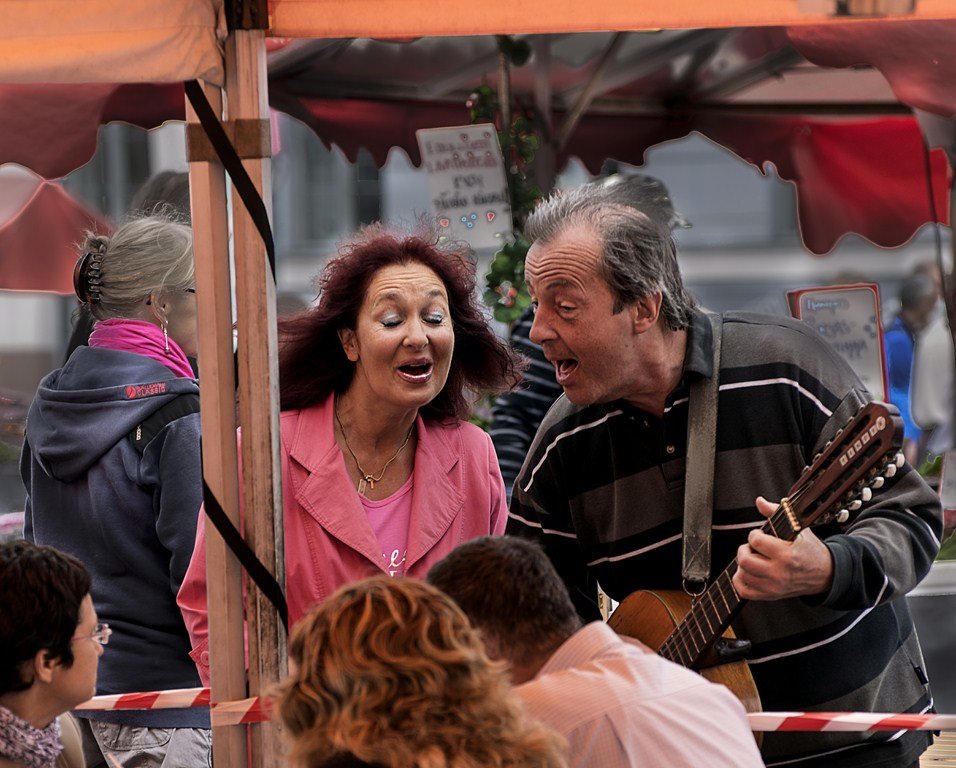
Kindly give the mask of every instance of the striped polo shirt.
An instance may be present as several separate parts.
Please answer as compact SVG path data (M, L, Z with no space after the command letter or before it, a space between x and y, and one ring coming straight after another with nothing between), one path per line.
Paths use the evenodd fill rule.
M668 397L661 417L619 402L579 407L560 397L544 419L514 488L508 532L540 540L570 590L580 615L587 620L598 618L596 584L618 601L637 589L680 589L682 526L689 385L694 379L713 376L712 336L706 316L695 311L688 334L682 381ZM907 465L845 524L830 523L816 530L834 557L834 583L828 595L747 604L733 625L738 635L754 643L749 659L765 710L801 710L923 712L931 706L915 631L903 596L926 574L938 549L942 526L939 499ZM744 313L724 314L719 386L712 535L712 576L721 573L751 531L764 523L754 506L756 496L781 499L814 455L870 396L847 364L804 322ZM900 733L767 734L762 752L769 765L820 766L909 765L929 743L926 732Z

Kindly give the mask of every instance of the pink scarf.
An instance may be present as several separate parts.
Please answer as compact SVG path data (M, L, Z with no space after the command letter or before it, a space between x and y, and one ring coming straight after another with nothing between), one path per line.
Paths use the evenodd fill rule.
M178 377L194 378L194 373L185 354L177 343L170 336L167 351L165 338L160 327L150 322L130 319L114 318L97 322L89 338L89 346L105 348L136 353L149 357L165 365Z

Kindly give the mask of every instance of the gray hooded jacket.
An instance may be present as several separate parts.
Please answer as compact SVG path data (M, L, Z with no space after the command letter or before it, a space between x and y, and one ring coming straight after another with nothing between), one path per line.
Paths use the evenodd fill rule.
M101 348L79 347L64 366L45 377L29 410L20 471L27 492L25 535L38 543L50 545L78 557L92 573L92 599L100 620L108 623L114 632L99 665L98 694L190 688L201 685L189 653L189 638L175 600L194 546L198 513L202 500L199 413L193 413L171 421L139 452L129 437L139 424L182 393L199 393L196 380L176 377L164 364L139 354ZM208 711L195 709L88 713L92 719L150 727L208 727Z

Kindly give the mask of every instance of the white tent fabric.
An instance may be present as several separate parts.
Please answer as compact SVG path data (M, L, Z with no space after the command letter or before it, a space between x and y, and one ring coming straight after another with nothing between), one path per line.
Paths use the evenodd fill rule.
M223 83L222 41L226 32L221 10L221 0L162 0L158 2L103 0L5 0L0 6L0 82L19 83L104 83L173 82L199 78L219 85Z

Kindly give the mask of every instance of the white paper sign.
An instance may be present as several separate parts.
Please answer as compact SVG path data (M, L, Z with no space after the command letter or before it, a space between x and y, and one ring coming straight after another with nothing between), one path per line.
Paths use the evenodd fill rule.
M512 233L512 218L505 169L495 127L489 123L463 126L420 130L416 132L424 168L427 173L432 208L442 239L465 240L475 249L500 247Z
M878 285L870 283L805 289L788 292L791 314L809 324L843 357L876 399L887 400L887 389L884 367L883 336L880 315Z

